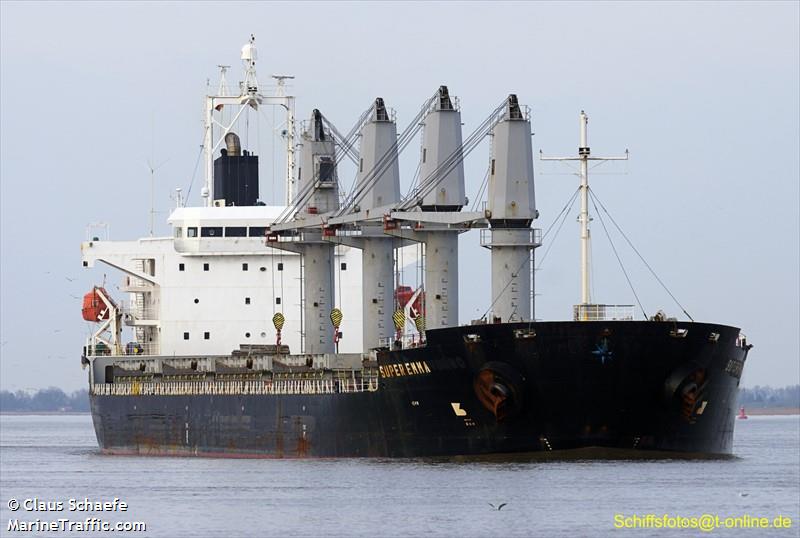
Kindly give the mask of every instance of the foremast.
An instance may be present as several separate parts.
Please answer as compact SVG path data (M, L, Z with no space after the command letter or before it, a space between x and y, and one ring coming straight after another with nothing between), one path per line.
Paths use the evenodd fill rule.
M592 156L588 142L588 116L582 109L579 116L579 140L578 155L574 157L545 157L540 153L540 159L544 161L579 161L580 191L579 195L581 204L579 217L581 290L581 303L575 306L575 319L585 321L605 316L605 305L592 304L590 288L590 244L591 238L590 233L589 194L588 161L601 161L628 160L629 154L627 148L624 156L601 157Z

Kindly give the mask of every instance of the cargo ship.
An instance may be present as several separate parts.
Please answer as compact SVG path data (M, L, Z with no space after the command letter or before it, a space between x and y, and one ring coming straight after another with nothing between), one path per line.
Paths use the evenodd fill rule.
M739 383L750 346L737 327L672 319L661 313L636 319L633 306L594 304L590 297L589 161L628 158L593 156L587 141L587 114L580 112L580 139L577 156L555 158L579 163L581 299L569 321L542 321L535 318L534 263L542 238L535 201L530 111L512 94L503 99L470 134L463 136L459 100L441 85L399 134L394 111L377 97L344 135L316 108L306 122L295 123L295 99L288 93L291 76L275 75L271 92L258 82L254 37L242 48L243 80L233 88L226 83L227 66L221 66L219 88L205 95L202 204L191 208L178 191L169 219L172 235L115 242L92 229L80 249L84 268L100 262L121 272L124 301L97 285L84 297L83 318L93 327L80 359L88 374L92 416L99 447L108 454L299 458L324 457L439 457L558 453L584 449L647 453L722 455L731 453ZM286 115L279 135L285 140L285 205L267 206L259 198L259 156L236 135L243 112L274 107ZM491 257L491 303L482 319L459 322L459 234L477 235ZM471 208L465 190L463 159L488 137L491 143L485 183ZM419 135L421 139L419 164L410 188L401 194L398 156ZM352 189L344 190L339 180L340 164L347 158L357 171ZM421 284L411 287L402 278L408 266L419 272Z

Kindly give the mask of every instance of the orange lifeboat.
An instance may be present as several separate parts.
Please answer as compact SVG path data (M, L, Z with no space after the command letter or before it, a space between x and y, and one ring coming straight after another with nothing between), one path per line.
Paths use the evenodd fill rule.
M94 287L93 290L85 294L83 300L82 314L84 320L95 322L104 321L109 319L109 309L99 294L101 293L106 297L110 297L103 287Z
M395 298L400 308L404 308L409 302L415 291L409 286L400 285L395 289ZM416 298L412 306L413 311L412 314L412 319L415 315L424 314L424 292L422 292Z

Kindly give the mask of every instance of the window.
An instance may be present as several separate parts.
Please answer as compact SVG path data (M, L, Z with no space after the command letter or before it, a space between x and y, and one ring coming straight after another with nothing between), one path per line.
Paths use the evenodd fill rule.
M245 237L247 234L247 227L226 227L224 231L226 237Z
M297 179L298 183L301 181L302 177L302 167L298 167L298 174Z
M242 271L248 271L249 268L248 263L242 263Z
M190 333L188 332L184 332L183 335L183 339L185 340L189 340L189 337Z
M364 162L363 158L360 159L359 172L363 172Z
M181 238L182 236L182 227L175 227L174 230L174 237L177 238Z
M283 263L279 262L277 266L277 270L279 271L283 271Z
M201 227L201 237L222 237L222 227Z
M318 173L320 182L329 183L334 180L334 175L335 165L333 161L330 157L323 157L325 156L319 158L319 168Z
M342 262L340 265L340 269L343 270L347 270L347 266L346 262Z
M195 304L198 304L199 303L199 299L197 298L195 298L194 301Z
M266 227L250 227L248 233L249 237L265 237L266 235Z
M245 335L246 338L250 338L251 334L250 332L246 332Z
M204 263L203 266L203 270L205 271L209 271L210 269L209 263Z
M185 271L185 264L183 263L179 263L178 271Z
M276 304L279 305L281 304L281 299L280 297L276 297Z
M423 148L422 158L422 162L425 163L426 161L426 148Z
M197 237L197 227L188 227L187 230L187 237L192 238Z
M247 305L251 304L251 300L250 297L245 297L245 301L244 301L246 305Z
M205 340L209 340L210 338L210 332L204 332L204 338Z
M494 175L495 173L495 159L492 159L491 162L491 175Z

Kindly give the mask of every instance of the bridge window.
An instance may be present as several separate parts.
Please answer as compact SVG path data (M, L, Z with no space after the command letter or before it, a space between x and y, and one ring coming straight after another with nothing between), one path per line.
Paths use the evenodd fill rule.
M266 235L266 227L250 227L249 230L249 234L248 232L249 237L265 237Z
M182 236L182 227L175 227L174 230L174 237L177 238L181 238Z
M197 227L188 227L187 230L187 237L192 238L197 237Z
M225 237L245 237L247 234L247 227L225 227Z
M201 237L222 237L222 227L201 227Z

